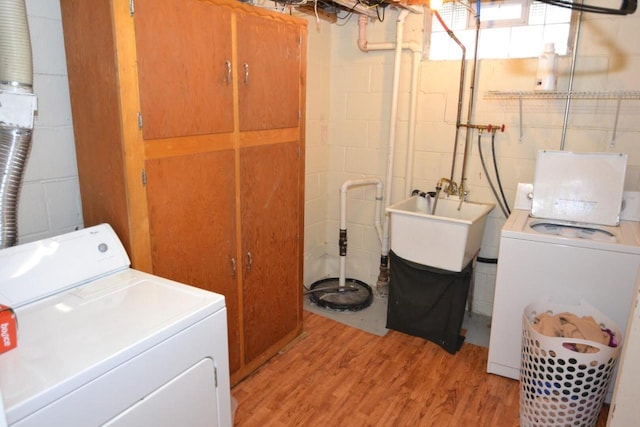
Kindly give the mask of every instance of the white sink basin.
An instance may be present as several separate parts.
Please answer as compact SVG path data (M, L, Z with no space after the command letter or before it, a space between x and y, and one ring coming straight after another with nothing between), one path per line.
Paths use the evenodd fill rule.
M418 197L417 195L386 208L390 215L390 248L400 257L413 262L433 267L456 272L460 272L479 252L487 216L495 205L486 203L461 202L457 199L439 198L433 215L426 212L418 206Z

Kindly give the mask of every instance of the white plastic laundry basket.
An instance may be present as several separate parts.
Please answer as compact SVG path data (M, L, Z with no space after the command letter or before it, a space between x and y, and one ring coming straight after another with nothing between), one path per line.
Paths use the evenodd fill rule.
M526 307L523 314L522 354L520 376L520 426L595 426L612 376L612 372L620 349L622 336L618 327L612 320L584 301L577 305L559 305L546 300L533 303ZM546 312L556 314L567 312L580 316L592 316L601 327L612 331L618 343L617 347L605 346L592 341L544 336L533 329L532 322L536 316ZM562 344L586 344L599 350L594 353L580 353L567 348Z

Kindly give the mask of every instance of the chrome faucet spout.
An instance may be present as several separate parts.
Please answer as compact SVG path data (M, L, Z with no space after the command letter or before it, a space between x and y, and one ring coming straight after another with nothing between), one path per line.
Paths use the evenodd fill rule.
M459 192L459 188L457 183L447 178L443 177L438 182L436 186L436 189L441 188L446 194L451 195L457 195Z

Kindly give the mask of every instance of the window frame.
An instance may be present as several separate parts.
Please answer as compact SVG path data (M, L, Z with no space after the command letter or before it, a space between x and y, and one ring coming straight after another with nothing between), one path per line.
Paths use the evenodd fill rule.
M522 13L527 16L524 26L519 23L513 24L516 20L512 20L510 24L506 24L506 20L495 26L490 26L485 23L496 23L496 21L484 21L485 25L481 20L479 45L478 50L482 53L482 34L483 30L492 30L498 28L507 28L511 29L519 27L535 26L540 24L528 24L528 17L531 6L531 4L537 0L504 0L504 2L525 4L526 8ZM423 60L441 61L452 60L460 60L460 57L454 58L431 58L432 37L435 18L434 12L427 8L427 13L424 14L425 23L424 28L424 43ZM580 15L578 11L572 10L570 19L568 23L569 27L567 37L566 46L558 46L556 43L556 50L560 56L571 56L575 47L575 41ZM457 2L454 2L467 10L467 23L466 27L463 31L475 31L476 27L475 16L471 11L475 12L475 4ZM480 56L477 59L486 59L509 60L532 58L537 57L541 51L542 46L541 44L539 53L520 56ZM466 59L471 58L475 55L473 43L465 44L466 52ZM492 0L481 0L481 18L482 16L482 4ZM452 28L452 32L457 36L456 31L461 32ZM553 25L551 22L543 25ZM547 6L549 4L541 3Z
M481 20L480 28L512 27L518 25L523 26L528 25L528 17L527 17L531 1L529 0L498 0L494 1L481 1L481 19L483 15L483 6L485 11L489 8L499 7L504 5L519 4L521 5L521 11L520 18L516 19L492 20ZM469 12L467 20L467 30L475 29L476 25L475 16ZM475 10L475 8L471 5L469 6Z

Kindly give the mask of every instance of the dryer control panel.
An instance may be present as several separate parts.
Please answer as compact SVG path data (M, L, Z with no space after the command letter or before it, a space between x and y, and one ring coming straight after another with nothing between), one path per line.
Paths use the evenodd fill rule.
M130 260L123 246L111 226L106 223L62 235L0 250L0 303L15 308L124 269L130 267Z

